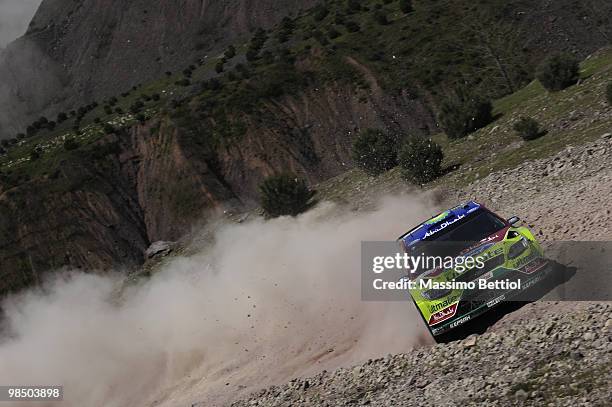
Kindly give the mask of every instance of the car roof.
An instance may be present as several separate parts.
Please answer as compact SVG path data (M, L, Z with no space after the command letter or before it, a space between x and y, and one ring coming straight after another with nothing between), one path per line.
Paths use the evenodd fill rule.
M462 219L468 215L482 208L482 205L474 201L470 201L462 205L457 206L440 213L425 221L398 238L407 247L414 244L426 238L434 235L446 227L449 223L453 223Z

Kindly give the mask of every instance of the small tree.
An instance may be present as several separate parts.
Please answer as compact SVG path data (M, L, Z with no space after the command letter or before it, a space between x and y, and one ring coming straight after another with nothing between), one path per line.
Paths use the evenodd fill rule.
M74 150L78 148L80 146L79 144L74 138L70 137L71 138L66 138L63 145L65 150L68 151Z
M610 83L607 85L606 92L606 98L609 104L612 105L612 83Z
M535 119L527 117L521 117L513 126L514 130L525 140L532 140L537 138L541 136L542 134L539 123Z
M112 125L109 123L104 123L102 127L103 127L103 131L107 134L112 134L116 132L116 130L113 125Z
M135 118L140 122L138 123L144 124L146 121L146 116L142 113L138 113Z
M258 50L253 48L249 48L246 53L245 55L247 60L251 62L257 59L259 52Z
M221 61L219 61L215 66L215 71L218 73L222 73L224 70L224 63Z
M41 155L37 148L35 149L30 152L30 159L31 161L35 161L39 159Z
M325 17L329 14L329 10L324 4L320 4L315 7L313 17L315 21L319 22L325 19Z
M439 115L439 120L448 137L454 139L463 137L485 126L493 121L492 108L491 102L469 92L465 89L459 88L449 97L441 103Z
M334 39L338 38L341 34L334 26L331 26L328 30L328 37L333 40Z
M347 11L350 13L360 12L361 8L360 0L347 0Z
M578 59L568 54L558 54L549 57L541 63L536 72L536 77L545 88L550 91L560 91L574 84L578 81L580 68Z
M360 31L360 27L359 24L353 21L348 21L344 24L347 30L347 31L352 33Z
M382 11L378 10L373 15L373 17L374 21L381 25L388 25L389 23L389 21L386 14Z
M234 58L236 55L236 49L233 45L229 45L224 54L224 57L229 60L230 59Z
M389 170L397 165L397 143L396 139L379 130L371 129L366 129L359 134L353 145L352 153L353 159L357 165L370 175L375 176Z
M402 174L403 178L413 183L422 184L432 181L441 174L441 164L443 160L443 153L441 147L431 140L420 138L414 138L403 145L399 154L399 163L402 170Z
M295 174L285 173L266 178L260 186L260 197L261 205L268 217L287 216L285 215L295 216L308 210L314 203L312 200L315 192L310 190L304 180L296 177Z
M401 0L399 1L400 9L403 13L409 13L413 11L414 11L413 5L412 4L412 0Z

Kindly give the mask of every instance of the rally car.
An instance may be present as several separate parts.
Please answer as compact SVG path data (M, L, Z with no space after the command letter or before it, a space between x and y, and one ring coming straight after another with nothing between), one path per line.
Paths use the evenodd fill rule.
M417 270L407 277L415 282L410 294L427 327L437 341L445 341L450 332L506 301L510 300L544 279L551 269L551 265L545 257L541 246L528 228L517 226L520 220L517 216L505 220L480 204L472 201L450 209L428 220L401 236L398 240L402 249L409 255L436 256L477 259L477 266L472 259L471 268L453 266L449 268L437 264L434 268ZM442 283L443 288L431 288L434 282Z

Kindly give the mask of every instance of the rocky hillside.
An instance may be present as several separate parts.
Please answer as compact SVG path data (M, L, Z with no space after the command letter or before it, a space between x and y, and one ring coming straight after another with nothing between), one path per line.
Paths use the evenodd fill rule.
M94 101L121 93L134 85L156 79L168 71L179 71L202 58L214 58L231 42L248 37L255 28L271 28L286 15L297 14L299 10L313 5L315 0L214 0L210 1L182 0L173 2L140 0L127 2L119 1L82 0L78 1L44 0L32 21L25 36L8 46L0 61L0 106L11 107L0 115L0 134L21 132L29 122L43 114L55 115L62 109L69 110Z
M224 47L233 42L244 42L256 28L271 28L284 17L302 15L301 11L321 2L314 0L253 1L249 0L217 0L207 1L183 0L171 4L159 1L104 2L99 0L68 1L44 0L24 36L7 47L0 59L0 139L14 136L41 115L52 116L123 92L135 85L157 79L167 71L180 72L191 64L219 59ZM560 1L515 0L477 3L465 1L454 2L446 0L432 3L415 1L417 17L405 28L390 37L373 30L367 42L373 42L368 59L384 61L381 45L393 45L399 39L403 45L394 50L419 62L418 75L427 82L439 81L449 66L462 74L477 73L481 77L492 73L488 66L471 66L470 57L497 62L496 76L504 76L506 92L517 90L523 75L531 71L529 64L540 59L543 54L561 49L583 56L609 43L612 36L611 5L606 0ZM331 11L337 9L350 18L358 13L344 0L323 1ZM458 40L472 37L469 57L460 52L452 58ZM374 1L365 1L359 11L378 12ZM338 27L312 26L337 31L346 21L340 17L334 19ZM389 12L397 9L384 2ZM527 51L526 58L515 56ZM414 39L409 45L407 33Z
M54 107L65 111L32 122L25 133L2 142L0 156L0 254L4 278L0 291L14 290L39 280L45 271L65 266L97 269L141 264L147 247L156 240L176 240L189 231L194 222L205 220L207 211L255 204L258 183L267 175L290 170L316 184L351 169L350 147L357 132L369 127L381 128L400 138L437 133L435 114L438 98L465 78L479 78L468 84L486 97L505 95L530 80L535 64L548 52L562 49L583 56L607 42L611 22L593 12L611 6L598 0L565 3L518 0L481 2L461 1L415 2L414 11L402 11L398 2L347 2L338 0L285 19L272 30L248 31L257 26L271 26L296 7L294 2L274 3L274 12L267 12L272 3L228 2L184 2L184 8L142 1L114 7L96 1L66 2L45 0L24 38L9 47L0 70L5 81L0 90L14 102L3 113L12 115L23 101L36 104L29 113L39 115L48 100L36 92L52 95ZM445 145L446 155L467 166L487 161L473 155L475 141ZM592 82L600 93L604 78ZM29 89L14 89L25 81ZM512 154L532 150L524 146ZM226 42L234 45L224 53ZM22 60L28 69L18 69ZM601 74L602 65L592 69ZM216 56L207 50L216 47Z
M609 406L611 373L612 311L610 303L580 304L569 313L553 312L547 304L533 303L525 306L523 312L537 313L538 319L513 321L513 325L479 337L473 336L462 341L418 349L406 354L393 355L370 361L363 365L322 373L313 377L293 380L288 384L266 389L243 401L233 403L232 406L361 406L368 405L415 406L431 405L442 406L472 406L491 405L514 406L564 406L587 405L598 407Z

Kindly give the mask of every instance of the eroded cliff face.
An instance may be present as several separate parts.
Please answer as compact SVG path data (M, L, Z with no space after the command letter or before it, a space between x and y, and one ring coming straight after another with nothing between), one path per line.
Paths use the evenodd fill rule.
M165 1L137 0L44 0L32 21L25 36L9 46L4 56L0 56L0 107L10 106L10 110L0 113L0 133L13 134L24 129L29 122L43 114L53 115L62 110L68 110L107 97L117 95L135 85L159 78L164 72L181 70L200 59L217 57L228 44L250 36L251 31L259 27L270 28L287 15L295 15L302 9L312 6L317 0L187 0Z
M341 173L352 167L350 152L353 138L360 129L375 127L402 134L424 134L435 126L432 114L420 101L408 95L393 97L384 94L371 77L367 93L348 84L333 84L323 89L310 88L300 95L267 102L256 112L240 117L247 129L241 137L216 149L214 162L193 143L195 135L182 128L170 116L162 115L144 125L135 126L105 137L94 144L75 151L73 156L61 163L61 170L30 180L10 189L0 183L0 266L2 274L0 293L17 289L40 280L45 271L64 267L104 270L135 266L143 262L145 249L156 240L178 240L194 226L215 212L238 206L251 207L256 204L258 184L267 176L284 171L293 171L313 184Z

